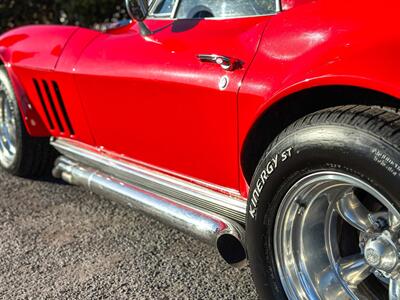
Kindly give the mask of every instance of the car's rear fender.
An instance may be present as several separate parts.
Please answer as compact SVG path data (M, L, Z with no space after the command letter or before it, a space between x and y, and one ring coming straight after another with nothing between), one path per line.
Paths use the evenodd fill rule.
M361 6L361 0L350 3L343 0L333 3L316 1L295 7L287 11L282 12L273 18L266 30L258 51L242 85L239 95L239 144L243 163L250 140L255 138L251 134L252 130L263 117L278 103L299 92L319 87L347 86L384 94L393 99L400 99L400 58L400 33L396 28L396 9L386 9L378 14L368 5ZM249 178L247 173L246 182L242 178L244 194ZM399 5L394 1L390 0L387 7ZM313 101L322 103L327 101L322 97ZM265 128L264 134L266 135L271 128ZM341 8L348 8L347 12Z

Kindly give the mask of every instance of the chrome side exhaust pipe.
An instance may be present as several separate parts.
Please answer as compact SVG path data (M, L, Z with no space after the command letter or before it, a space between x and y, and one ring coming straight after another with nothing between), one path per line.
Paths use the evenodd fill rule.
M123 203L162 222L205 242L216 247L225 261L231 265L239 267L246 263L245 234L243 227L234 221L189 205L181 203L177 200L148 191L119 180L92 168L84 166L63 156L57 159L53 172L54 176L74 185L82 186L94 193L109 199L118 201Z

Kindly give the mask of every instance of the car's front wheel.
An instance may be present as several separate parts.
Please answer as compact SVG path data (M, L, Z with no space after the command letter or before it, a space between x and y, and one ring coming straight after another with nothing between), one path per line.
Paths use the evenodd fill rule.
M31 137L27 132L21 117L12 84L4 67L0 65L0 168L13 175L33 178L44 175L50 175L50 171L57 153L49 144L49 138L43 137Z
M394 110L384 108L361 106L342 106L314 113L298 121L283 132L268 149L261 160L252 181L247 216L247 241L250 264L258 292L262 299L400 299L400 114Z

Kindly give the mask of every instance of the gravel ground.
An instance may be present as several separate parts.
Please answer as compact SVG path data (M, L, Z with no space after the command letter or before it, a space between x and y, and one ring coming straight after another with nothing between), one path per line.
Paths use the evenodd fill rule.
M33 181L15 178L0 172L0 299L97 299L101 298L124 299L255 299L256 295L248 268L240 270L228 267L213 248L120 205L98 197L76 187L72 187L56 181Z

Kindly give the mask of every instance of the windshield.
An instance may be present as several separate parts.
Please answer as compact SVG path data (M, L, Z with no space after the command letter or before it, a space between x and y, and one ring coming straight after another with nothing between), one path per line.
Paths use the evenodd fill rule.
M277 0L180 0L178 4L178 0L160 0L155 3L152 15L156 17L173 17L181 19L204 18L226 18L274 14L277 10Z

